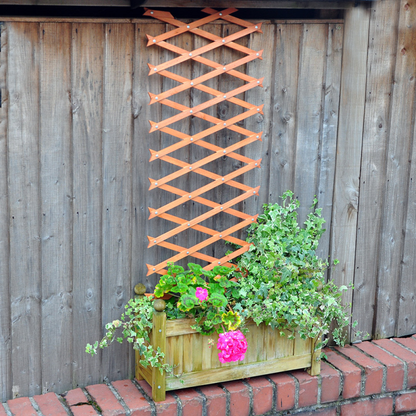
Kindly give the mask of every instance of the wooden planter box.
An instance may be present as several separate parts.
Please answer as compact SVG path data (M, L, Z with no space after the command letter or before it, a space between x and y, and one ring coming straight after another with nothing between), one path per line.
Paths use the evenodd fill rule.
M320 351L313 351L315 342L311 339L303 340L297 335L294 340L290 340L285 336L280 336L279 331L263 325L257 326L254 322L247 325L249 330L246 336L248 347L244 361L221 364L218 358L218 351L216 347L218 335L204 336L191 329L193 319L166 320L166 313L154 311L153 328L151 336L153 348L159 347L165 354L166 363L174 366L174 374L180 377L162 375L159 370L151 367L144 368L139 362L139 355L136 350L136 370L135 375L138 380L144 379L152 388L153 401L163 401L167 391L234 380L297 369L308 368L309 375L317 375L320 371L320 361L317 360L320 355ZM209 348L208 339L214 339L214 347Z

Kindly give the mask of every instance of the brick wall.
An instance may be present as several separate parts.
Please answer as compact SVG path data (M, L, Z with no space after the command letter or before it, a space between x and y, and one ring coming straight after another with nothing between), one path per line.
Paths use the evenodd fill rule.
M326 348L327 359L321 363L321 375L312 377L302 370L283 373L191 389L185 389L168 393L165 402L155 403L151 400L151 389L145 381L124 380L72 390L61 397L51 393L31 398L19 398L9 401L0 408L0 416L41 415L64 416L68 414L75 416L97 415L112 416L120 415L133 416L230 416L269 415L364 416L416 415L416 334L413 337L360 343L342 348Z

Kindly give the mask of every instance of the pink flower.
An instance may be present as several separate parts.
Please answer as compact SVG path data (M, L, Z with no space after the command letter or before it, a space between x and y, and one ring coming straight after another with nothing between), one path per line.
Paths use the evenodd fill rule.
M207 289L201 288L202 287L197 287L195 296L202 302L202 301L206 300L208 296L208 292Z
M217 347L220 351L218 355L220 363L231 362L240 360L244 360L244 355L247 350L247 343L245 337L239 329L235 331L231 331L219 334L219 338L218 340Z

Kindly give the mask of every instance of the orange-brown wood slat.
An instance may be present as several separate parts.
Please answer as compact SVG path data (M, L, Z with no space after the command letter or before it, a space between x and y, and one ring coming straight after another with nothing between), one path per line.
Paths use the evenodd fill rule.
M211 179L216 180L223 177L215 173L201 168L197 168L194 172ZM252 189L253 188L242 183L230 180L226 184L240 190L245 191ZM176 191L177 188L172 187L169 185L162 185L157 188L165 190L168 192L174 193L178 195L187 195L189 192L178 190ZM186 162L183 162L170 156L166 156L162 159L170 163L178 166L182 166L186 165ZM196 197L192 200L196 201Z
M185 164L182 169L173 173L162 178L157 180L159 186L163 184L167 183L184 175L189 173L189 171L198 172L198 168L203 166L221 157L226 156L230 153L243 147L255 141L260 140L257 135L253 135L222 150L221 149L215 152L215 153L192 164ZM158 158L156 150L151 153L156 152L155 158ZM162 157L161 160L166 160L166 157Z
M248 136L254 134L254 132L239 126L233 125L256 113L263 114L262 111L264 105L257 106L251 105L249 110L251 111L258 108L259 110L252 112L248 113L246 112L233 117L227 120L222 120L213 116L208 115L204 113L198 113L194 116L200 118L217 125L231 130L237 133ZM152 127L151 132L158 130L162 131L166 133L182 139L186 139L190 140L191 136L180 132L177 132L173 129L169 129L165 128L159 129L158 123L148 120ZM203 131L192 137L196 137L203 138L207 136ZM165 99L162 104L172 106L172 101ZM175 103L175 105L179 105L181 109L189 109L189 107L183 106L179 103Z
M263 114L263 105L255 107L228 120L221 120L214 126L192 136L184 135L177 131L178 135L174 134L175 130L171 128L163 127L159 130L183 139L181 141L158 151L157 153L160 157L168 154L176 150L178 150L191 144L196 144L201 140L208 136L226 128L243 134L247 133L247 137L256 133L233 125L255 114ZM233 157L246 163L252 160L242 155L233 154ZM151 131L155 131L159 129L158 125L154 124ZM203 147L212 148L215 146L208 143ZM255 135L261 136L260 133ZM154 123L151 120L150 123Z
M225 234L231 234L247 226L257 219L257 215L250 219L241 222L233 226L226 230L219 232L215 235L188 249L190 253L197 251L221 239L220 235ZM167 265L170 261L174 262L179 260L187 256L187 253L180 253L167 260L152 267L152 273L159 270Z
M218 104L226 100L227 97L233 97L249 90L258 86L259 83L262 83L263 78L259 80L256 80L246 84L228 92L221 93L221 95L207 101L187 110L184 110L180 113L174 116L164 120L158 123L158 128L162 128L188 117L196 115L200 112L216 104ZM171 107L178 109L181 105L172 101Z
M208 59L201 56L192 56L191 59L197 62L208 66L209 67L217 69L218 68L224 68L224 65L212 61ZM228 69L225 65L226 69L223 71L226 73L244 81L250 82L255 79L248 75L233 69ZM181 55L186 53L187 51L178 47L174 45L169 44L165 42L160 42L159 46L163 47L166 49ZM148 64L150 70L148 75L152 75L161 72L162 70L156 66Z
M196 35L207 39L213 41L220 39L223 39L218 36L198 28L194 23L189 24L175 20L171 14L170 17L158 16L158 20L168 23L174 26L181 27L186 27L187 31L188 31ZM248 27L253 24L244 21L240 19L235 18L231 16L224 16L224 11L220 12L213 11L213 9L210 9L217 18L219 17L226 21L228 18L232 20L237 20L243 23L239 26ZM244 46L237 44L233 42L228 42L225 46L229 47L235 50L248 54L252 53L254 51ZM143 15L151 16L151 11L149 10ZM156 43L152 40L156 38L152 38L151 43L150 42L146 45L149 46L154 43ZM262 33L261 29L259 32Z
M213 13L211 15L201 19L188 24L184 24L180 27L164 33L154 38L157 42L168 39L186 32L191 29L193 29L211 22L219 18L221 12L221 16L226 16L238 10L234 8L229 8L219 12ZM147 10L144 14L146 16L151 16L158 19L163 21L163 14L156 10ZM175 19L171 19L169 23L172 24ZM149 46L153 43L151 43L146 46Z
M183 224L153 239L149 237L149 248L156 244L169 238L192 226L197 224L221 212L225 209L230 207L249 198L254 195L258 194L259 186L252 191L248 191L219 206L189 221L185 224ZM240 223L240 224L248 221L247 219Z
M156 67L151 71L149 75L153 75L159 71L163 70L184 62L191 59L199 56L209 51L222 46L222 45L233 41L257 31L260 30L261 24L260 24L249 27L241 31L228 36L201 47L191 52L185 52L179 56L175 58L161 64ZM174 53L176 48L172 45L163 41L159 41L161 42L156 42L157 46L162 46Z
M150 104L163 101L163 99L168 98L178 93L199 85L215 77L224 73L224 68L228 69L232 69L243 65L254 60L262 57L263 49L258 52L254 52L250 54L245 57L231 63L226 66L222 66L208 73L196 78L192 79L183 78L183 84L175 87L162 93L158 94L149 93L151 99ZM254 80L249 82L250 84L256 81L257 85L254 86L262 86L263 78L259 80ZM214 95L219 96L225 95L221 91L217 91ZM235 94L231 95L229 92L227 99L232 99ZM178 80L179 76L175 78ZM169 72L164 70L163 72ZM152 67L149 65L150 69Z
M258 193L259 187L252 188L233 179L259 166L262 160L255 160L235 152L248 145L261 140L262 133L253 132L236 124L256 114L263 114L263 105L257 106L235 96L261 85L263 80L255 78L235 69L256 59L262 59L262 51L255 51L234 41L255 32L262 33L260 24L254 24L232 16L236 10L231 8L222 11L206 8L207 17L188 23L178 21L168 12L146 10L145 15L151 16L175 27L171 30L157 36L148 35L148 46L157 46L179 55L156 66L149 63L150 75L158 74L181 84L157 94L149 92L150 104L158 103L176 109L179 113L158 122L150 121L150 132L158 131L180 140L157 151L150 148L150 161L159 160L180 168L158 179L150 179L150 190L155 188L180 196L175 200L158 208L149 208L150 214L149 219L156 217L178 225L157 237L149 237L149 247L156 245L178 253L154 266L148 265L148 275L153 273L166 274L165 268L169 262L176 262L188 256L207 262L206 269L210 270L218 264L232 266L230 261L249 249L250 245L244 241L231 235L257 220L257 215L249 215L233 208L237 204ZM214 69L192 80L167 70L173 66L191 61ZM208 39L210 43L190 51L181 48L165 41L187 32ZM192 108L168 99L191 88L214 96ZM182 177L191 172L208 178L212 181L190 192L167 184ZM207 212L188 220L167 213L174 208L184 204L188 201L192 201L210 208ZM209 108L226 101L241 107L242 112L224 121L203 112ZM218 63L200 55L221 47L230 48L246 55L229 63ZM221 158L226 156L246 164L238 169L219 175L202 167ZM190 115L214 124L192 134L187 134L170 127L174 123L186 120ZM200 196L225 184L243 192L228 201L218 203ZM244 27L223 37L208 32L198 27L221 18L228 23ZM214 152L191 163L186 162L169 155L188 146L192 151L192 144ZM201 225L202 222L219 214L224 212L240 221L220 233L213 228ZM227 92L221 91L203 84L225 73L245 83ZM240 246L236 251L218 258L199 252L220 240L225 240ZM207 141L208 137L225 129L232 131L246 137L224 148ZM201 233L202 241L189 247L166 241L189 229Z
M160 72L160 74L168 78L176 81L182 83L187 83L187 82L191 83L193 81L179 75L166 70ZM190 86L200 91L216 96L221 94L221 92L205 85L197 84L199 85ZM244 108L251 108L254 106L243 100L233 97L226 100ZM160 100L161 98L156 94L149 92L149 95L151 99L149 105L159 101L154 98L159 97ZM259 84L260 87L263 87L263 84ZM163 92L159 95L162 96Z
M160 214L160 218L165 219L171 222L179 224L183 224L189 221L169 214ZM189 227L193 229L212 236L213 235L217 234L217 231L198 224L191 227ZM222 240L228 241L234 244L242 246L246 244L245 241L235 237L223 235ZM230 213L231 209L229 208L223 212ZM251 218L251 216L245 216L245 220Z
M260 167L261 158L259 161L249 164L241 168L215 180L208 184L198 189L193 191L187 195L179 198L157 209L157 212L160 214L168 211L195 198L196 197L201 195L206 192L224 184L226 184L229 180L241 175L256 167ZM249 190L245 192L251 192ZM153 183L156 184L157 182Z

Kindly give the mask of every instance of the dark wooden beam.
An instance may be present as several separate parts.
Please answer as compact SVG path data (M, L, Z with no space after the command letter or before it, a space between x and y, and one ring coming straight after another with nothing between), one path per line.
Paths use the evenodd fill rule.
M141 7L158 8L175 7L198 8L210 7L217 8L228 8L230 4L229 0L2 0L0 5L56 6L86 6L109 7L129 7L134 8ZM288 9L345 9L353 7L359 2L354 1L336 0L301 0L236 0L232 2L232 6L238 8L260 8L269 9L273 8ZM360 0L364 2L368 3L372 0Z

